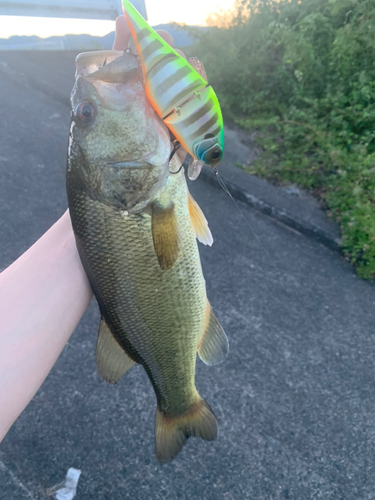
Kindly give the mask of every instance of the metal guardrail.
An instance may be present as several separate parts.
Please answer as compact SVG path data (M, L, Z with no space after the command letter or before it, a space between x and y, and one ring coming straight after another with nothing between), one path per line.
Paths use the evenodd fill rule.
M50 17L113 20L122 13L121 0L22 0L0 0L0 15L19 16ZM145 0L132 0L133 4L146 20L147 14Z

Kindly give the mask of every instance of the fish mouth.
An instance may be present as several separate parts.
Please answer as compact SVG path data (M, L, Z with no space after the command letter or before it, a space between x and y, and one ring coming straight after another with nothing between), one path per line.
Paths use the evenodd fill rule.
M128 161L124 161L122 162L111 162L107 163L107 166L114 168L121 169L130 168L134 169L135 168L149 168L153 165L147 162Z

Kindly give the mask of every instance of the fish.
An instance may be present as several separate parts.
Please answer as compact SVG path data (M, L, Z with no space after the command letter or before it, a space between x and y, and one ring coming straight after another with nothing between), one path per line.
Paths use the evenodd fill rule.
M224 148L224 132L223 119L219 102L215 92L204 77L183 57L178 53L153 29L128 0L122 0L124 13L140 58L144 77L146 94L158 115L164 122L179 142L191 156L194 160L215 168L223 158ZM199 164L195 164L191 169L189 177L193 180L200 174Z
M173 175L181 166L176 154L170 161L171 149L170 131L157 115L147 97L139 58L127 50L83 53L76 58L76 80L71 96L71 121L66 180L69 209L78 252L99 306L101 317L96 348L96 362L99 373L108 382L115 385L133 365L140 364L145 370L156 394L155 441L156 459L162 463L171 460L179 454L187 439L192 436L211 441L216 439L218 430L217 420L210 406L199 394L195 385L195 373L197 354L205 364L214 365L223 361L228 355L228 339L208 300L196 239L205 244L212 245L213 239L204 214L188 190L184 169Z

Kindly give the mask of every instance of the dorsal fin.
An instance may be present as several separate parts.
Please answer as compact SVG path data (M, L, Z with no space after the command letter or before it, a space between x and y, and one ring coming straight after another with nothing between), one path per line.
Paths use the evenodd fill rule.
M194 228L198 241L206 245L212 246L213 242L213 238L206 219L202 211L197 203L189 192L188 203L189 212L190 218Z
M172 268L178 258L180 247L180 240L175 210L175 206L173 202L168 206L164 207L155 201L152 205L152 233L154 246L161 270L168 270Z
M121 347L112 334L104 319L101 318L96 349L96 361L98 370L103 379L112 384L116 384L120 379L135 363L126 353Z
M207 74L206 73L203 63L196 57L190 57L188 60L188 61L191 65L200 75L204 80L208 82Z
M198 348L198 354L201 360L208 365L215 365L224 361L228 354L229 350L229 345L227 337L220 323L214 314L208 300L207 303L207 307L206 328L200 344Z

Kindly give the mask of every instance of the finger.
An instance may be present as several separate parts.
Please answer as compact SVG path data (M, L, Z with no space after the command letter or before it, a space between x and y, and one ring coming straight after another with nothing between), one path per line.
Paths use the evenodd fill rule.
M129 42L131 35L125 16L120 16L116 18L115 33L115 38L113 46L113 50L124 50L127 46Z
M171 34L165 30L160 29L162 30L157 30L157 33L172 47L174 47L174 40ZM178 54L179 54L186 59L188 59L187 58L184 53L180 50L179 49L175 49Z
M175 49L176 52L187 60L187 58L185 54L180 50L179 49Z
M161 29L155 31L172 47L174 47L174 40L171 34L165 30Z

